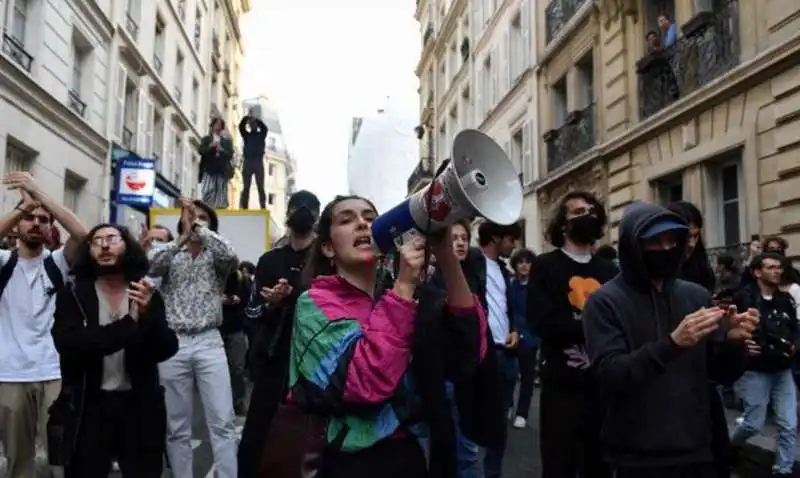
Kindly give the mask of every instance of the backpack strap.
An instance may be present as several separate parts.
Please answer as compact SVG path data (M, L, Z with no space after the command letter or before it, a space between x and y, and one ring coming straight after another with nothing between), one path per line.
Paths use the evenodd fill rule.
M52 285L52 289L47 291L47 295L50 296L54 294L64 287L64 281L62 273L51 254L43 260L43 266L48 277Z
M7 262L0 269L0 296L1 296L8 284L12 276L18 261L18 250L13 250Z

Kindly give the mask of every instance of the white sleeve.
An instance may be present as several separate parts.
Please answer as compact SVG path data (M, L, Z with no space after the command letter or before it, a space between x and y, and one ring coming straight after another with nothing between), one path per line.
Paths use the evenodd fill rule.
M64 281L66 281L69 274L70 266L65 256L63 247L51 253L51 255L55 263L58 267L62 274Z
M790 294L793 298L795 302L797 315L797 318L800 322L800 285L795 283L790 286L788 290Z
M11 256L12 252L9 250L0 250L0 267L4 266L7 263Z

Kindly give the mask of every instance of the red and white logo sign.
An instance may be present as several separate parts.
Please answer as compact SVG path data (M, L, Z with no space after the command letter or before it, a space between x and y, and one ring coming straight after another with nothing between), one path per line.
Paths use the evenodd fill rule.
M120 194L138 196L152 196L155 189L155 171L151 170L123 168L120 172Z
M430 202L430 209L428 212L431 219L437 222L442 222L451 214L451 207L447 199L446 191L444 189L441 183L437 181L430 186L423 200L423 203L426 208Z

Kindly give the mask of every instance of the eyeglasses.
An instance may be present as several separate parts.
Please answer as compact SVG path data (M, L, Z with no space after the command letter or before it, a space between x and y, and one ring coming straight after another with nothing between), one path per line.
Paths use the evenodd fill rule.
M102 247L103 246L120 244L122 242L122 238L120 235L112 234L113 235L101 236L96 236L91 239L91 244L93 245Z
M51 218L49 216L42 214L43 215L31 214L26 214L23 218L25 221L32 222L36 221L42 224L48 224L51 222Z

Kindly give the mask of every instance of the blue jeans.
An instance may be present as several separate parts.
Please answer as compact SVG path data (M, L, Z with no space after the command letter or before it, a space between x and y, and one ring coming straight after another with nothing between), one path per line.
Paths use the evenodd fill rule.
M508 411L513 407L513 396L518 374L518 366L517 357L507 352L501 348L495 348L498 363L499 373L503 380L502 388L497 393L501 393L504 401L504 412L507 418ZM502 473L502 467L505 450L505 446L487 447L484 459L484 472L485 478L500 478Z
M768 405L772 404L776 426L778 431L776 457L773 471L779 473L792 473L796 450L797 417L796 390L791 370L787 369L783 371L774 373L764 373L752 371L747 371L735 384L736 393L743 402L744 410L741 423L732 431L731 441L734 446L739 446L743 444L751 437L757 434L765 424Z
M456 434L456 442L457 478L482 478L481 468L479 464L479 446L464 436L461 432L459 424L459 413L454 396L454 387L452 383L446 382L446 389L447 397L450 403Z

